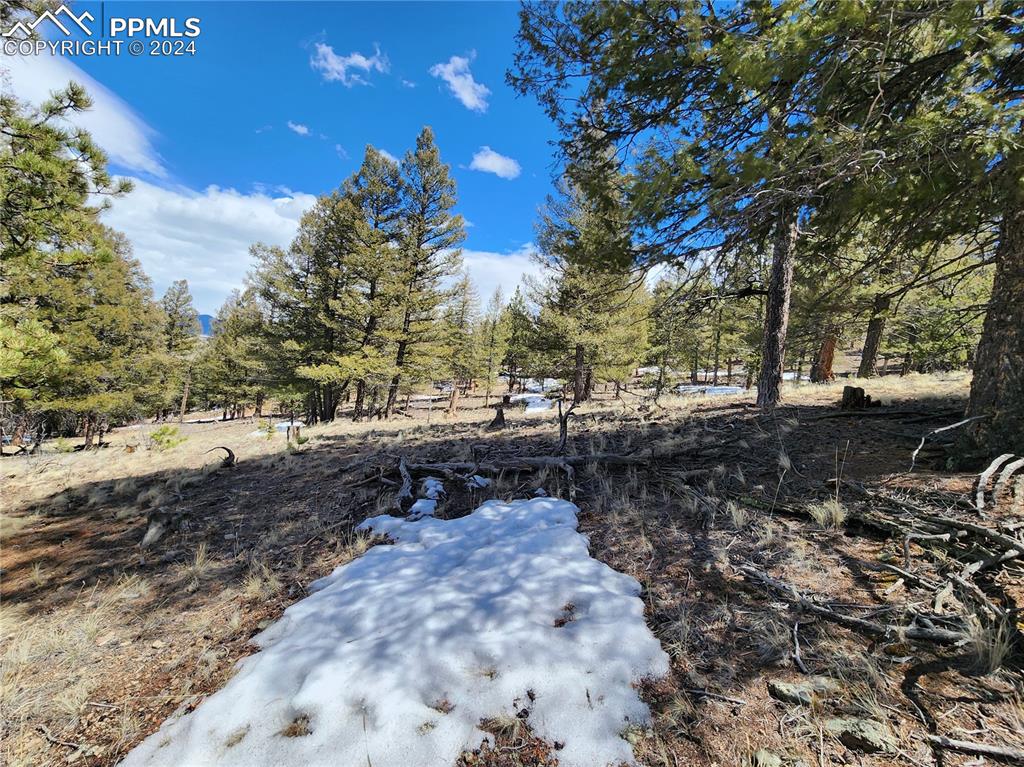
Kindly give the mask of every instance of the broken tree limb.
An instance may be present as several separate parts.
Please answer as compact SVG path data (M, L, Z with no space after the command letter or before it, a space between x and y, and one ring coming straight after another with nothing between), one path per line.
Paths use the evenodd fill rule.
M1001 466L1014 457L1013 453L1007 453L999 456L991 462L991 463L979 476L976 492L975 508L980 513L984 511L985 501L985 493L987 490L990 479Z
M562 404L562 400L558 399L558 406L559 430L559 441L555 451L557 455L562 455L565 450L568 434L568 420L572 414L578 403L575 400L563 414Z
M945 645L959 645L968 639L967 633L929 626L904 626L879 623L844 614L814 602L808 596L803 594L792 585L777 579L749 565L738 565L737 569L748 579L759 583L788 601L830 622L880 638L887 639L904 638L908 640Z
M989 416L976 416L964 419L953 424L937 428L930 431L923 435L918 446L913 453L909 471L912 472L915 466L917 457L924 446L926 441L930 436L957 428L971 422Z
M413 479L403 455L399 460L398 468L402 479L402 483L398 493L396 494L395 501L396 506L400 512L404 513L410 508L414 501L413 488Z
M1024 764L1024 750L1002 746L996 746L980 743L956 740L944 736L928 735L927 740L936 747L976 756L984 756L1016 763Z
M207 454L216 450L222 450L226 452L226 456L222 459L221 468L229 468L235 466L237 461L234 453L230 448L223 446L216 446L204 452Z

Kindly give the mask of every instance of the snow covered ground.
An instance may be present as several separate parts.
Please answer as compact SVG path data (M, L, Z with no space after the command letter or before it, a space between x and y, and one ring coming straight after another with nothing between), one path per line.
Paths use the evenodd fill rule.
M539 394L531 393L526 393L511 396L510 401L514 403L519 402L526 402L525 412L528 413L542 412L551 409L554 405L554 401L547 398Z
M555 753L562 767L597 767L635 762L625 733L648 722L649 713L632 684L668 673L668 658L644 622L639 583L589 556L586 538L577 532L577 507L561 499L539 498L510 502L488 501L468 516L453 520L375 517L363 525L397 542L377 547L311 585L312 595L288 608L280 620L254 639L262 650L241 662L237 675L190 714L171 720L127 756L122 766L161 765L329 765L343 767L451 767L463 750L477 748L487 736L479 727L482 719L522 715L536 736L565 745Z
M701 385L681 384L675 387L675 393L683 395L699 395L714 396L732 394L739 394L745 391L742 387L721 385L717 386L711 385Z

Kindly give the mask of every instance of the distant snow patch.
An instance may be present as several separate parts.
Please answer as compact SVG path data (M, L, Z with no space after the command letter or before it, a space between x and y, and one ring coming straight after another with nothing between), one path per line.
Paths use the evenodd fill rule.
M712 396L736 394L742 394L745 390L741 387L737 386L691 385L680 385L675 388L675 393L683 395L699 395Z
M538 737L565 745L556 754L562 767L590 767L636 763L624 732L649 723L649 712L633 686L642 679L667 674L669 660L644 622L639 582L590 557L586 538L576 531L578 509L566 501L545 498L510 502L487 501L468 516L452 520L375 517L361 526L396 540L395 545L380 545L310 586L311 595L287 609L281 619L254 639L262 651L240 662L237 675L189 714L171 720L129 754L121 765L221 765L320 765L336 767L451 767L462 751L476 748L489 736L478 727L482 719L528 711L524 719Z
M526 403L525 412L529 413L546 411L550 409L554 406L554 402L539 394L530 393L513 395L510 399L511 403L522 402Z

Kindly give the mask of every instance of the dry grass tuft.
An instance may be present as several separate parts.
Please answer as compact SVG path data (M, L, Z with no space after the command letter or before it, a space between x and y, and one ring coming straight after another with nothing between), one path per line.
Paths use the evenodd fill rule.
M837 530L842 528L847 518L848 514L846 509L837 499L829 499L820 503L813 505L808 508L808 512L812 518L818 525L827 530Z
M279 577L262 561L257 560L250 565L249 570L244 579L242 588L244 596L251 600L265 601L276 595L281 589L283 584Z
M1015 647L1016 632L1007 619L985 624L973 615L969 621L970 642L969 647L977 671L985 675L992 674L1002 668L1013 654Z

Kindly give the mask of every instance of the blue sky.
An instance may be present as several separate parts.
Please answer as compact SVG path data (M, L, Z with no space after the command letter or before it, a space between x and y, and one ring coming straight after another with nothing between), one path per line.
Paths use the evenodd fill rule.
M467 266L484 297L499 283L510 293L523 271L532 269L528 258L537 208L552 188L554 130L534 99L516 96L503 80L511 64L518 21L516 3L290 3L268 2L175 3L79 2L73 8L96 16L200 17L202 23L194 57L113 56L41 57L25 62L0 61L11 72L14 90L29 100L73 76L97 94L97 108L84 122L110 154L114 171L138 179L132 199L118 200L107 217L111 225L126 231L159 294L173 278L188 278L200 310L211 314L230 289L241 285L248 259L239 251L247 237L286 243L296 220L315 195L330 191L357 168L367 143L401 157L424 124L433 127L444 160L451 165L458 186L459 210L471 225L465 245Z

